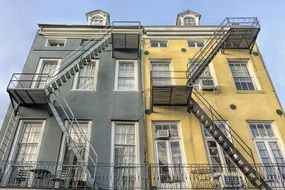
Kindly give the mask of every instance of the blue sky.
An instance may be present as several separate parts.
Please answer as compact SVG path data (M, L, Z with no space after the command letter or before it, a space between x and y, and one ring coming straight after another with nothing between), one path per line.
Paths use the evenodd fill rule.
M45 1L41 0L1 0L0 9L0 72L0 125L9 103L9 98L6 92L6 87L13 72L20 72L24 64L36 32L38 23L69 24L86 24L85 13L95 9L101 9L111 14L111 20L139 20L145 25L159 24L166 25L170 25L175 24L176 14L188 9L200 13L202 16L201 24L220 24L224 18L230 16L257 16L261 25L261 32L257 40L267 67L283 106L285 106L285 28L283 19L285 18L285 1L277 0L266 1L256 0L240 0L236 1L222 0L148 0L141 1L129 0L52 0Z

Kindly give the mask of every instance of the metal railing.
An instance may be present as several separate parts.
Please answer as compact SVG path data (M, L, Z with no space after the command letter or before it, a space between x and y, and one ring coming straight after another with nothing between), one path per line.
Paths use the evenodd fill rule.
M51 79L52 77L47 73L14 73L11 78L7 87L7 89L28 89L32 88L37 89L44 89L46 85Z
M186 74L188 81L187 80L187 85L189 85L194 84L196 79L195 74L197 75L202 72L203 68L203 65L205 68L206 63L210 61L213 57L215 55L214 53L218 51L223 43L226 39L229 34L229 31L233 28L253 28L260 29L260 26L258 21L256 17L250 17L246 18L238 17L230 17L232 18L227 18L221 23L219 28L214 32L212 36L213 36L206 44L203 48L199 49L195 55L190 60L188 64L187 65L187 69Z
M225 127L223 130L228 134L224 134L225 136L229 136L230 140L234 146L235 149L237 149L237 145L242 149L245 154L246 152L247 157L253 160L250 161L254 163L255 163L255 161L252 150L251 149L248 145L227 122L218 112L200 93L197 89L193 88L192 95L193 99L202 107L204 112L205 112L216 125L225 125Z
M140 189L144 190L159 189L237 189L256 189L246 177L241 173L237 167L233 165L213 164L177 164L173 165L161 164L119 164L101 163L95 165L97 172L94 186L88 185L85 174L79 165L59 162L8 162L6 163L0 163L6 167L1 173L1 180L0 187L33 188L45 188L76 189L80 188L97 189L125 189L129 190ZM265 174L265 179L272 189L285 189L285 164L259 164L255 166L259 172Z

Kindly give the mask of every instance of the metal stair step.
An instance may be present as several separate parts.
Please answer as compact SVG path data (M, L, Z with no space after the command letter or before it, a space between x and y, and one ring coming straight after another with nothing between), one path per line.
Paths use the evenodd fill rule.
M79 72L79 67L77 63L76 66L75 64L73 68L75 72Z
M56 82L58 86L62 86L62 81L59 79L57 79Z
M69 79L71 78L69 71L68 70L65 74L66 78Z
M71 67L69 71L71 75L75 75L76 72L73 67L72 68Z
M62 81L63 82L65 83L67 81L65 77L65 75L63 75L60 77Z

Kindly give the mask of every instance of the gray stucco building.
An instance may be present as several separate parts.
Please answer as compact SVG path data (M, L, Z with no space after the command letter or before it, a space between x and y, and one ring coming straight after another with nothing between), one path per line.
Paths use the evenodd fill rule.
M1 182L2 186L18 187L51 188L85 188L89 187L105 189L110 188L124 189L124 187L131 187L142 188L144 169L139 167L145 160L144 144L145 140L144 127L144 107L142 93L140 55L140 22L116 22L111 25L109 14L99 10L95 10L86 14L88 25L58 25L40 24L22 73L14 74L8 86L8 92L12 102L5 119L1 131L1 138L4 142L1 148Z

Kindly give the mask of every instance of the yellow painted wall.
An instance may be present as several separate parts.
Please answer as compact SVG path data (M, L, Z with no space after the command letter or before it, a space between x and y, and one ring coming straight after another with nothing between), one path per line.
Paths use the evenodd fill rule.
M270 80L264 67L264 63L257 48L255 46L254 51L258 52L259 56L250 55L248 50L227 50L223 53L218 53L212 62L215 74L219 87L219 91L215 93L209 92L203 92L204 96L238 134L250 147L255 152L255 161L261 162L258 157L251 136L249 129L247 125L247 121L251 120L261 121L259 120L269 121L273 121L274 126L277 130L277 132L280 137L279 142L283 143L285 139L285 117L276 114L276 109L280 109L280 105L273 90ZM155 163L154 154L154 142L152 121L180 121L182 136L182 143L184 150L187 164L204 163L208 163L202 133L199 122L193 115L187 112L186 107L162 106L155 106L152 114L146 116L147 141L148 157L148 162ZM150 108L150 60L163 59L170 59L174 71L185 71L188 60L196 54L197 48L188 48L186 39L170 39L167 48L150 48L150 39L144 39L144 50L150 53L143 56L144 70L145 100L146 108ZM252 68L261 87L261 90L255 91L237 91L231 73L227 58L248 58ZM238 108L235 110L231 110L229 105L234 103ZM175 84L185 84L187 80L179 80ZM187 52L182 52L180 48L186 48Z

